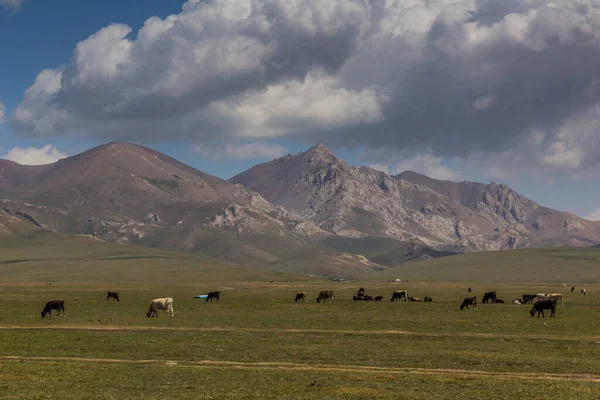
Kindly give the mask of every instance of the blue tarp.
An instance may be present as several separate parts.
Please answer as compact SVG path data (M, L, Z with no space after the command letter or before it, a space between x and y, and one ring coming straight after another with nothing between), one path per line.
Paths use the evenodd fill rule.
M205 299L209 296L207 295L197 295L199 296L195 296L194 298L198 298Z

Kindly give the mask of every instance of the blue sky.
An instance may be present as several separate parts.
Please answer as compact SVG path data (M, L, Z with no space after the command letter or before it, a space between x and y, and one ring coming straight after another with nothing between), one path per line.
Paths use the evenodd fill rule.
M599 208L597 182L600 147L597 133L600 53L595 45L581 45L582 38L570 35L584 19L595 30L593 6L577 8L575 2L538 2L534 13L524 4L507 2L505 7L469 9L471 2L441 1L435 7L424 1L418 13L399 4L377 15L374 10L384 3L372 0L366 9L362 1L321 3L308 0L299 0L296 6L276 1L271 6L254 10L217 1L127 0L95 2L68 0L57 2L26 0L17 9L0 0L0 100L5 105L4 123L0 124L0 156L31 163L74 154L110 140L124 140L147 145L208 173L228 178L255 164L289 153L296 153L322 141L348 163L374 166L393 174L409 168L438 178L503 182L541 204L585 216ZM40 149L49 144L52 151L26 153L25 147ZM515 18L527 29L511 34ZM45 69L57 80L36 78ZM480 67L489 64L490 75ZM381 19L373 26L374 15Z

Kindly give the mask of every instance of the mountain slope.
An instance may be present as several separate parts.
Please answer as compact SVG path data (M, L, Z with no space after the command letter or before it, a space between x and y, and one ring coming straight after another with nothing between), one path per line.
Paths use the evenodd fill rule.
M395 178L372 168L349 166L321 144L305 152L287 156L252 168L230 179L231 183L238 183L264 196L266 200L289 209L310 220L323 230L346 238L384 237L403 242L417 240L436 250L446 251L490 250L552 245L585 245L600 242L600 225L583 220L573 215L545 208L513 191L505 185L443 182L413 173L405 173Z
M267 202L259 194L248 191L240 185L233 185L216 177L203 173L149 148L126 143L109 143L47 166L34 178L16 187L1 191L0 195L12 201L11 208L31 215L47 228L58 232L88 234L112 242L137 244L205 254L249 265L261 265L280 262L308 250L316 252L323 250L308 239L324 233L312 223ZM354 273L373 270L377 265L348 262ZM328 273L326 264L317 268L324 274Z
M0 159L0 191L16 187L29 181L37 176L45 170L48 166L31 166L21 165L12 161Z
M448 197L453 201L469 208L481 216L500 227L516 226L523 229L531 235L532 245L559 246L587 246L600 242L600 223L588 221L570 213L559 211L541 206L503 184L492 183L488 184L473 182L454 182L438 180L410 171L406 171L394 177L396 178L426 187Z

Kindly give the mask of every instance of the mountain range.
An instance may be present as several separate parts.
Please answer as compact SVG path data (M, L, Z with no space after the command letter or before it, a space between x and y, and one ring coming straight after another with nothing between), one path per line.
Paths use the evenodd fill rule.
M444 256L471 251L563 246L592 246L600 243L600 223L585 220L572 214L543 207L502 184L440 181L409 171L393 176L368 167L349 165L322 145L255 166L226 181L194 169L150 148L127 143L112 142L48 165L26 166L0 159L0 236L19 234L17 227L91 236L99 240L164 248L190 253L198 253L244 265L327 276L350 277L395 267L411 260Z

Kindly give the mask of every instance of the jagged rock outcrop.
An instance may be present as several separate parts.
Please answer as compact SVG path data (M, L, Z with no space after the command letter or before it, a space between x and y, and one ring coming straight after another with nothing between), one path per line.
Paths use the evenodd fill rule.
M230 182L241 184L261 194L267 201L284 207L315 223L321 230L340 236L355 238L370 236L383 236L401 241L418 240L431 247L441 249L450 247L477 250L493 250L535 246L551 243L558 245L572 243L570 235L576 237L579 242L592 244L600 240L599 225L566 213L562 213L542 207L503 184L490 183L440 181L409 171L393 177L371 168L351 166L339 159L323 145L317 145L305 152L287 156L252 168L232 178Z

